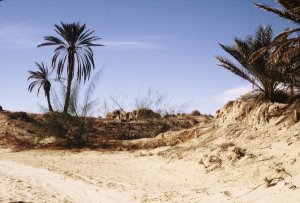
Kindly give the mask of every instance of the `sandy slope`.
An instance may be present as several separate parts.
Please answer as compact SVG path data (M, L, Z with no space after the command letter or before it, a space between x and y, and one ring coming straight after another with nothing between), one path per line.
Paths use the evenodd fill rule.
M18 152L12 152L4 149L0 150L0 201L7 202L13 200L40 202L135 202L276 202L300 202L300 122L294 123L289 120L288 113L278 115L274 112L285 107L279 104L264 104L245 113L245 108L250 107L244 102L238 101L220 111L216 120L205 125L201 125L185 133L193 133L195 138L187 142L171 147L165 147L152 150L145 150L130 152L65 151L37 150Z

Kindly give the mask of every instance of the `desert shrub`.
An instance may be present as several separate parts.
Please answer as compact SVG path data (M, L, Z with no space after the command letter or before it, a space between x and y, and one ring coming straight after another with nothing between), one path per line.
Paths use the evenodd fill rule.
M130 109L140 110L138 109L146 110L144 109L150 110L163 116L169 114L182 114L187 108L190 102L186 102L181 104L172 104L171 101L172 99L167 97L167 93L161 93L160 91L149 88L147 90L139 93L133 100L129 100L128 96L121 92L114 92L114 94L110 95L108 99L104 100L101 114L104 116L108 114L110 119L112 115L111 112L118 110L124 113Z
M200 116L202 114L197 110L195 110L191 112L191 115L194 116Z
M136 113L137 119L152 119L159 118L161 117L159 113L157 113L150 109L145 108L141 108L137 110Z
M88 135L93 132L92 118L89 118L77 116L70 116L72 115L56 112L52 112L45 114L32 125L29 131L35 132L42 137L52 136L56 137L60 141L56 144L60 145L61 144L67 147L80 147L86 144L88 140Z
M120 111L122 112L123 111L127 108L128 104L128 96L121 92L115 92L109 96L108 100L104 100L103 107L102 107L104 110L104 114L108 114L109 112Z
M233 106L234 103L235 102L231 100L229 101L225 104L223 108L227 109L228 108ZM219 110L218 109L218 111L219 111Z
M26 112L6 112L5 114L7 115L9 119L16 120L24 121L25 122L30 122L28 123L32 122L32 120L28 115Z
M67 145L71 147L80 147L86 145L88 142L89 137L93 130L92 123L92 118L82 117L74 117L73 115L72 119L69 120L67 127L68 127L67 138L68 140Z
M44 114L44 116L43 120L40 124L40 125L44 131L44 135L53 136L61 138L65 137L66 134L68 130L66 129L68 128L66 124L70 120L70 116L66 114L55 112L54 113L50 113Z
M156 90L156 91L150 88L143 94L138 95L136 99L135 100L135 108L138 109L144 109L144 110L148 109L148 110L150 109L156 112L162 113L163 112L163 108L164 110L168 104L165 102L166 98L166 94L163 94Z
M118 137L117 138L121 140L131 140L145 138L152 138L156 136L161 133L168 131L171 127L166 123L162 121L150 119L147 120L143 122L131 123L120 123L116 126L115 127L117 130Z
M45 136L54 136L63 139L63 144L67 147L80 147L86 145L88 141L88 137L93 129L92 126L92 119L91 117L97 104L97 100L91 100L96 88L96 84L100 77L101 71L99 71L92 79L85 90L83 95L81 97L81 86L78 82L74 84L71 91L69 108L68 109L68 113L62 113L64 109L61 100L64 100L64 97L60 98L53 89L53 100L54 108L55 112L46 113L36 126ZM65 88L62 85L61 90L63 96L64 94Z
M121 109L117 109L119 110L115 110L111 112L108 112L105 117L110 120L114 120L118 118L120 118L122 111Z

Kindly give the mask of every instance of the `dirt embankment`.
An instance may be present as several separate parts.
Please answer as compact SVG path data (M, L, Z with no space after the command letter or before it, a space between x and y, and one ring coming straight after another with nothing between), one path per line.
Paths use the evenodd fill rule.
M191 138L186 132L193 127L213 122L213 117L199 114L195 115L191 114L168 115L161 117L145 117L128 120L123 120L118 118L92 118L72 117L58 112L42 114L28 114L25 112L0 112L0 145L14 146L17 150L20 149L55 148L55 149L62 148L74 147L74 141L82 147L97 149L114 150L132 150L150 148L173 145L177 144ZM166 136L166 140L158 134L168 135L172 136ZM76 141L79 135L81 141ZM146 145L143 139L148 140ZM136 142L136 140L142 140L142 142Z

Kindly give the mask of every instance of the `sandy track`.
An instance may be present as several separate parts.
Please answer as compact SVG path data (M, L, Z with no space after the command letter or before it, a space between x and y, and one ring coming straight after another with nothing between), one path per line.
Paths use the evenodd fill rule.
M9 202L9 201L52 202L129 202L129 198L122 196L118 193L113 191L108 191L78 180L74 180L55 173L45 169L40 169L14 162L0 160L0 201ZM6 185L8 181L10 185Z

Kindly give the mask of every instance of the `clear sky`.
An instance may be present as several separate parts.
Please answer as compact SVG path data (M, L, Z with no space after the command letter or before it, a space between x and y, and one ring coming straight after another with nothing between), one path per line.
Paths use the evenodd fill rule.
M114 94L127 95L128 101L150 88L167 94L174 104L179 105L187 102L189 106L188 110L197 109L204 113L213 113L227 101L236 97L252 88L249 84L238 77L217 66L216 55L227 55L219 47L218 42L230 44L234 36L244 38L249 34L253 34L258 25L265 25L272 24L276 35L290 25L287 22L270 13L260 10L253 5L254 2L263 2L273 6L280 6L272 0L117 0L2 0L0 4L0 102L4 109L16 111L39 112L39 103L46 106L43 92L37 97L36 92L30 93L26 90L29 83L27 79L29 70L36 70L35 61L50 64L53 54L54 47L37 48L36 46L43 42L43 37L47 35L57 35L53 30L54 24L58 24L62 21L67 23L76 22L86 23L88 28L95 30L95 35L102 38L99 42L107 46L97 47L94 50L96 70L105 67L97 89L96 96L102 101Z

